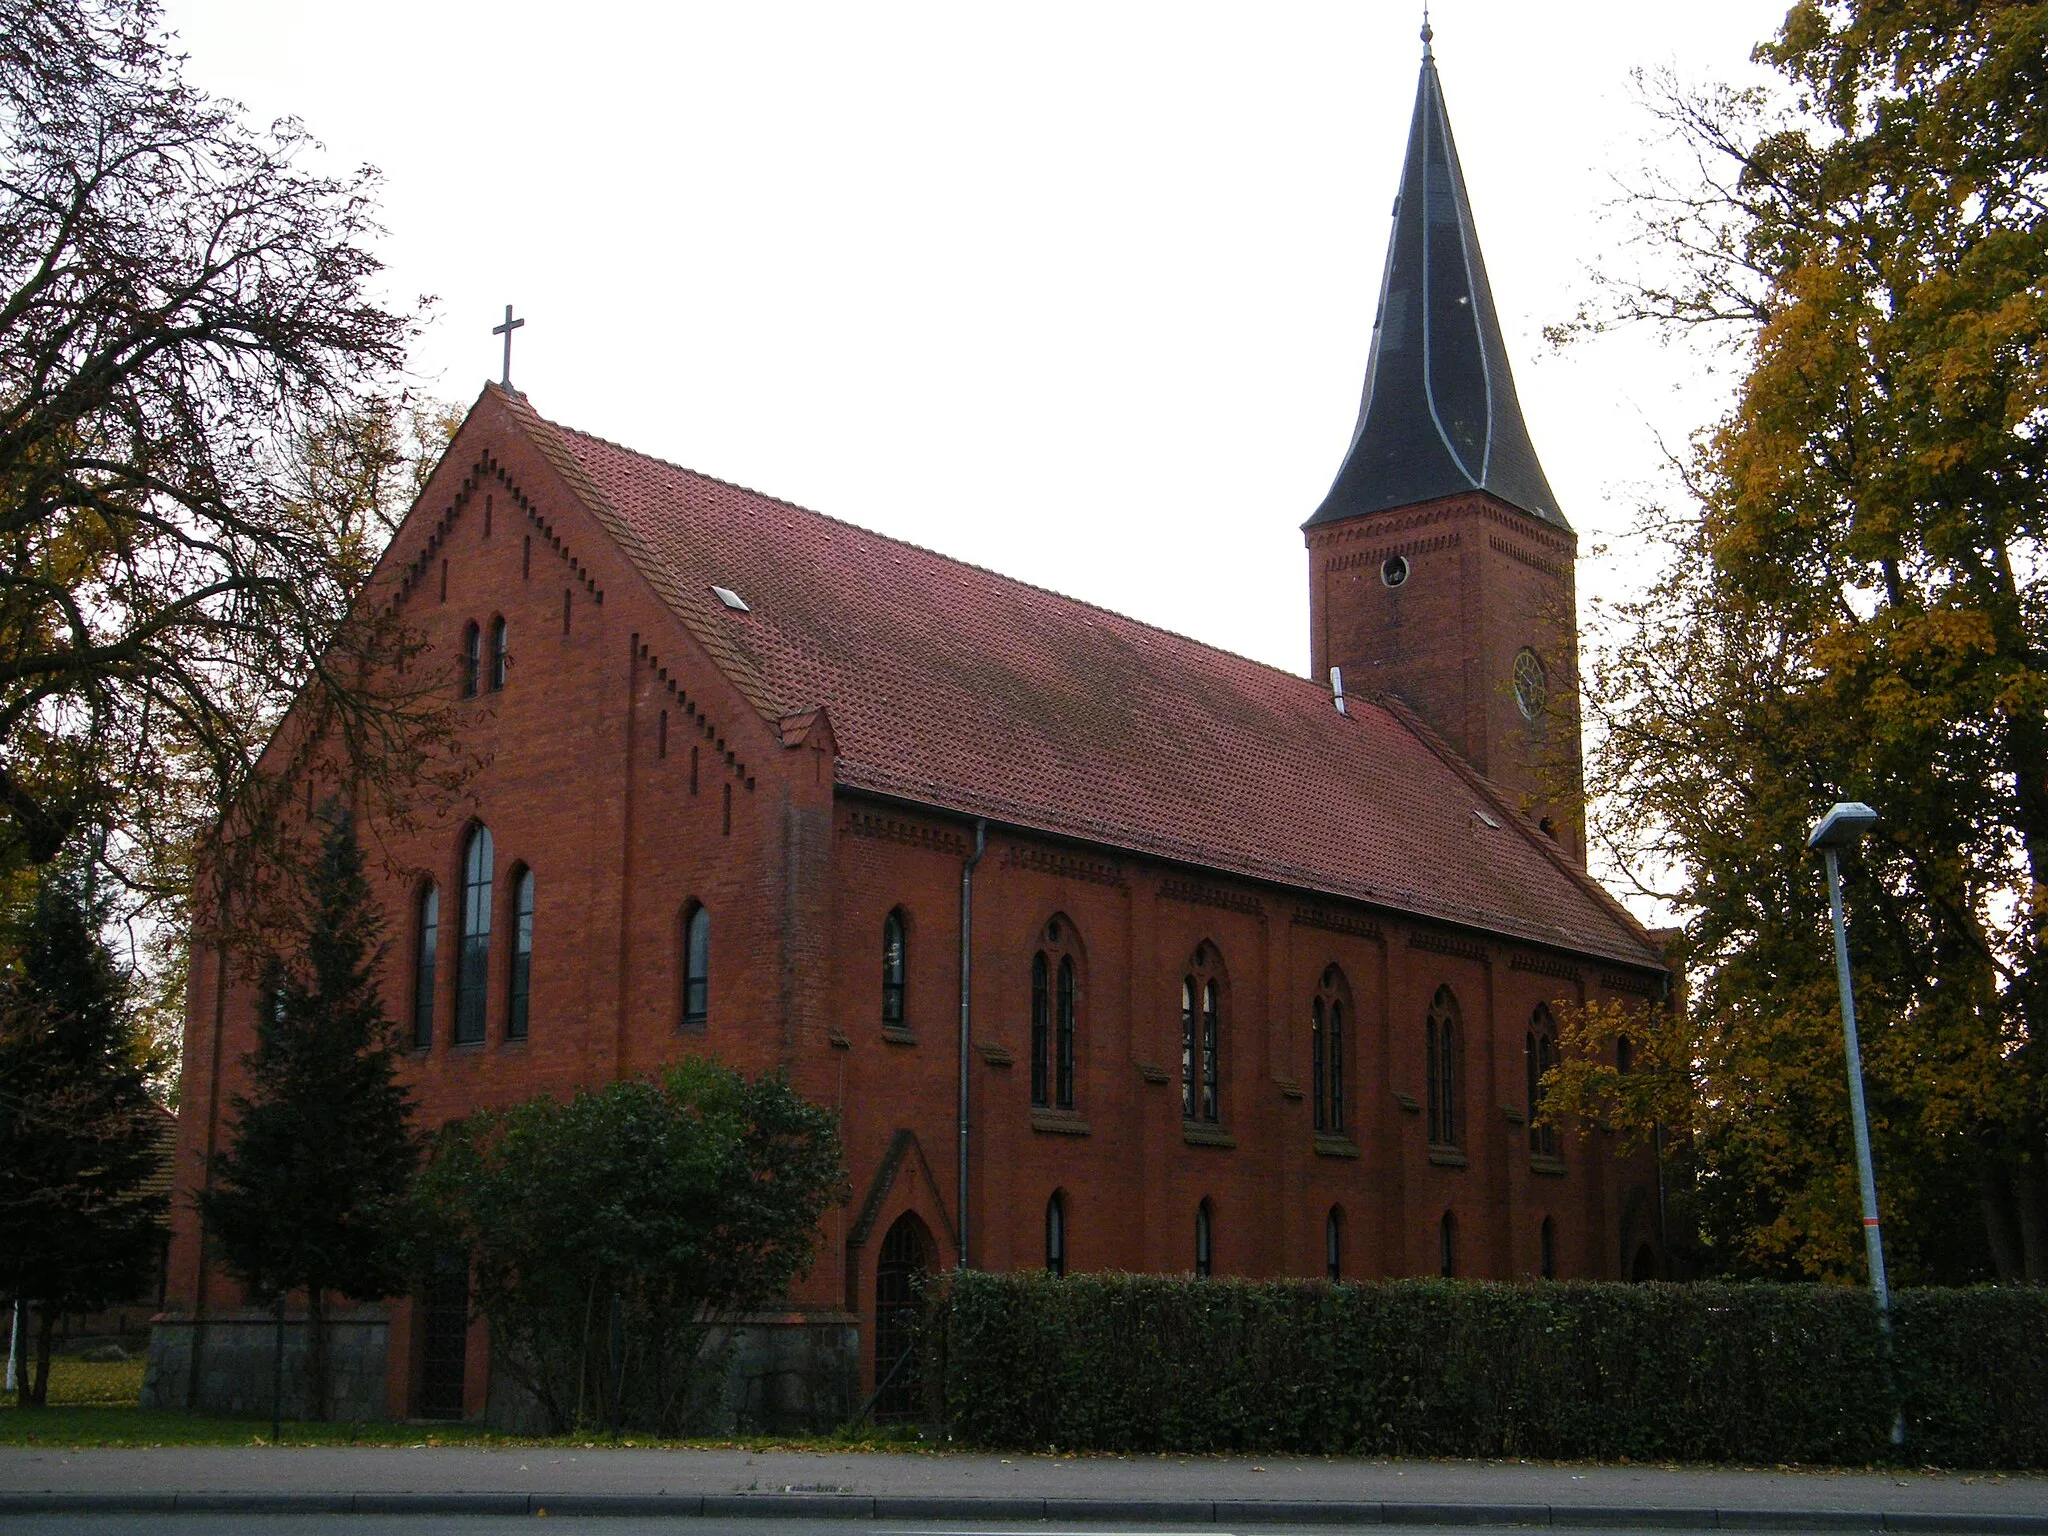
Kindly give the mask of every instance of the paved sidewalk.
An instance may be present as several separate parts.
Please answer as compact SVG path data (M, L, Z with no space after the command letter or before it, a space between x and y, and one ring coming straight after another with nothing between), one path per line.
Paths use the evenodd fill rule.
M78 1450L0 1447L0 1513L30 1509L415 1509L503 1513L534 1509L870 1518L970 1518L1442 1524L1662 1524L1676 1527L1970 1530L2048 1533L2048 1476L1797 1471L1267 1457L1148 1457L603 1449L194 1448Z

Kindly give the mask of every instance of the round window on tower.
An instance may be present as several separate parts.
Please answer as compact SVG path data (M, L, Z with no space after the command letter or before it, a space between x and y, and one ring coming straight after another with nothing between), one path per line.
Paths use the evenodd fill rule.
M1384 560L1381 569L1383 584L1390 588L1400 587L1409 577L1409 565L1405 558L1399 555L1393 555Z
M1533 649L1525 647L1514 658L1512 670L1512 683L1517 705L1524 718L1533 721L1543 713L1547 697L1547 678L1542 662Z

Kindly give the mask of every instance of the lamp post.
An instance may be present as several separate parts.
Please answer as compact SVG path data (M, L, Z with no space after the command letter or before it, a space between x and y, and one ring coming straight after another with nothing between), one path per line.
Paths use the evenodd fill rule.
M1853 1130L1869 1276L1883 1332L1888 1342L1890 1332L1889 1301L1864 1090L1839 869L1839 850L1854 846L1879 820L1878 814L1866 804L1852 802L1835 804L1812 828L1807 847L1822 851L1827 873ZM1895 1445L1904 1442L1903 1408L1896 1415L1891 1438Z

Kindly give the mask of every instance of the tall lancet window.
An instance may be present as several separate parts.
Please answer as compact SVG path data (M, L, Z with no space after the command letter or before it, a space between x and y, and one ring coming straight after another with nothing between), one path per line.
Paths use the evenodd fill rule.
M1199 1124L1217 1124L1220 1119L1220 1085L1222 990L1220 981L1221 961L1214 948L1204 942L1193 952L1184 975L1181 992L1183 1100L1184 1119Z
M465 847L461 941L457 980L456 1043L461 1044L481 1043L485 1038L491 928L494 849L489 828L479 825L471 830Z

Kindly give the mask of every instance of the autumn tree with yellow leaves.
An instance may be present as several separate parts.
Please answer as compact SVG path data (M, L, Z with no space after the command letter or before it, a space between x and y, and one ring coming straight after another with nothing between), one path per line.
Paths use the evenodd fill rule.
M2048 1278L2048 735L2048 4L1805 0L1755 56L1780 76L1779 90L1662 91L1664 124L1694 155L1631 199L1658 278L1611 282L1594 326L1628 320L1732 338L1743 370L1733 407L1686 460L1687 507L1646 521L1665 562L1646 596L1608 611L1589 679L1595 828L1622 863L1672 875L1665 893L1684 914L1688 1007L1675 1021L1581 1014L1576 1061L1556 1074L1553 1113L1593 1115L1636 1135L1660 1124L1693 1164L1696 1217L1708 1265L1735 1272L1860 1278L1861 1242L1823 874L1803 843L1813 817L1837 799L1867 800L1884 820L1845 871L1882 1210L1899 1279ZM1636 1071L1593 1065L1593 1048L1632 1030Z

